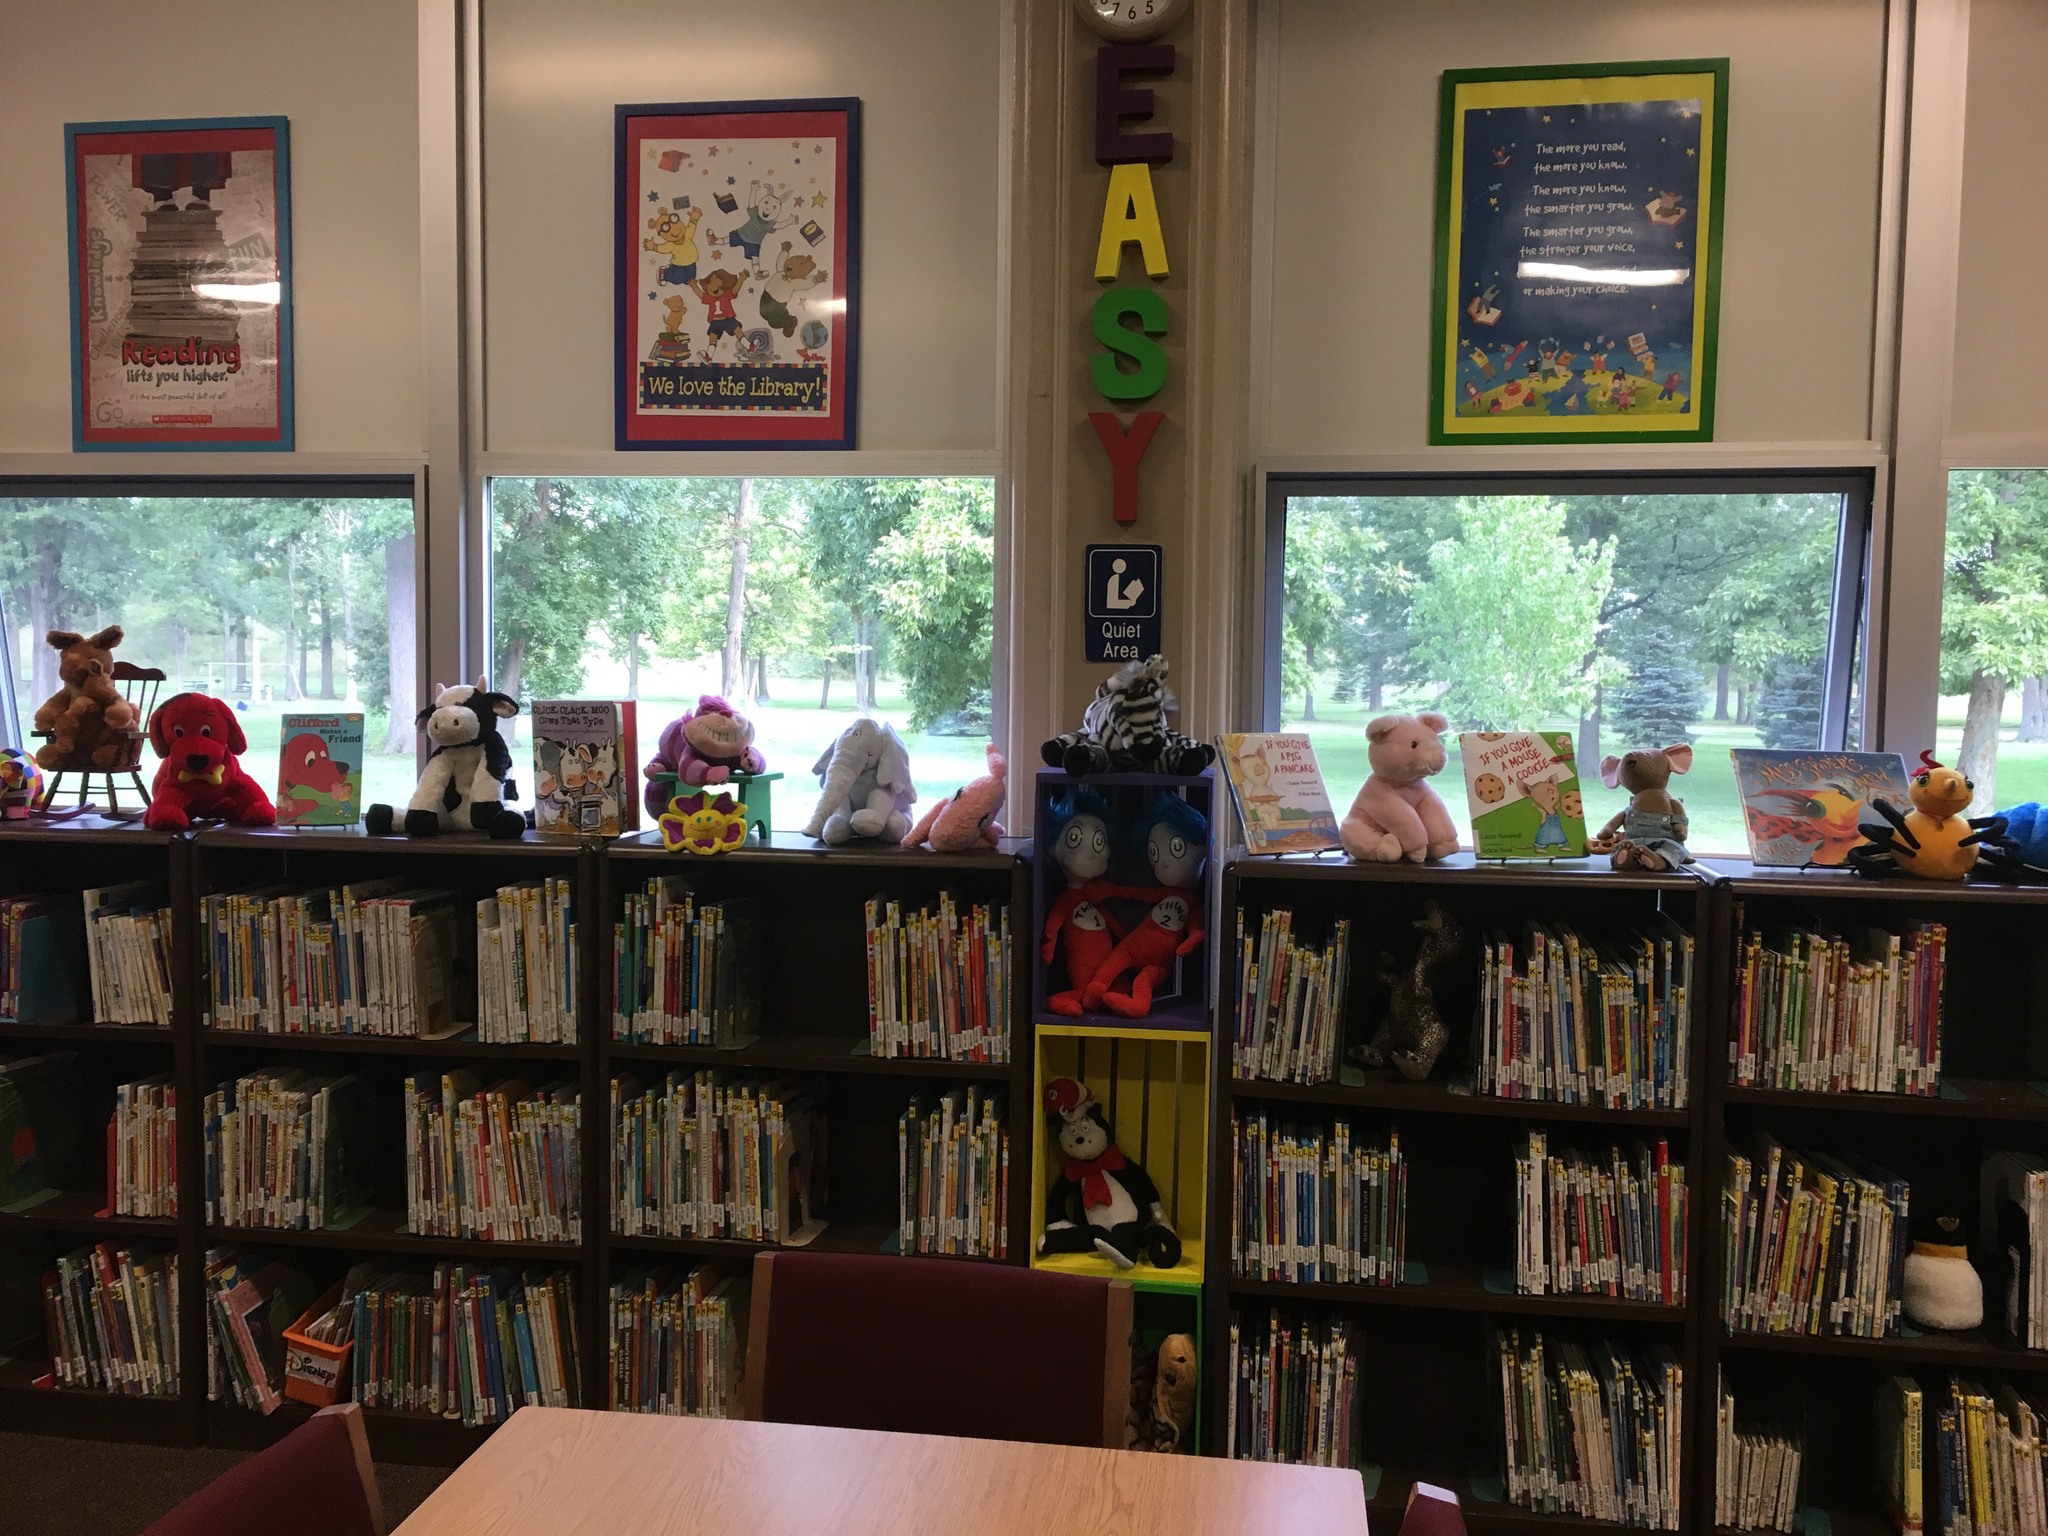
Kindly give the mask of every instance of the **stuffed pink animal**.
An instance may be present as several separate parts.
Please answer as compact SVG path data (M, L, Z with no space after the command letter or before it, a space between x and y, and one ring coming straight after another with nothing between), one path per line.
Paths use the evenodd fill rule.
M1447 717L1433 711L1415 715L1387 715L1375 718L1366 727L1372 771L1339 828L1343 849L1356 860L1384 862L1438 860L1457 850L1460 842L1445 803L1425 779L1443 769L1448 757L1438 734L1449 728Z
M901 843L906 848L926 843L937 852L957 852L977 847L995 847L1005 831L995 818L1004 803L1006 792L1006 761L992 742L986 748L988 772L930 808Z

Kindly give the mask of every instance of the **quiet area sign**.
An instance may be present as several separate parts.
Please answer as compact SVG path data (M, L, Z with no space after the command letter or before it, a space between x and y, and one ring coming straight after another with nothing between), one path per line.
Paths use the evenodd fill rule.
M1148 657L1162 650L1161 617L1162 547L1154 545L1097 545L1085 547L1085 652L1089 663L1120 662Z

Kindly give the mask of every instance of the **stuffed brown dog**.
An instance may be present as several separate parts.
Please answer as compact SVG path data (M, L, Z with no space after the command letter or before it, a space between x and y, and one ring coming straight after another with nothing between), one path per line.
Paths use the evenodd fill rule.
M63 686L39 707L34 717L33 730L53 737L36 752L37 764L46 769L111 769L127 765L128 735L139 722L139 711L114 687L112 650L125 638L120 625L110 625L89 637L74 632L49 630L46 641L60 652L59 675Z
M163 760L156 774L143 825L154 830L182 830L201 817L248 825L274 824L275 811L265 792L235 759L248 745L234 710L224 701L188 691L163 702L151 715L149 730L151 744Z

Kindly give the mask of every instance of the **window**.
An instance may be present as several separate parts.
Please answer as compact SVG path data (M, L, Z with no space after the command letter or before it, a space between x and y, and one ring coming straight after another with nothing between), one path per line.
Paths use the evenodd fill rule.
M814 802L810 765L859 712L885 719L904 736L923 801L982 773L991 717L994 487L990 479L720 478L523 478L492 481L494 683L524 699L586 696L638 700L643 758L662 726L706 693L720 693L756 721L757 744L788 785L773 801L778 828L801 828Z
M1585 779L1603 753L1690 739L1700 755L1692 776L1677 787L1690 813L1694 851L1745 852L1747 847L1726 748L1856 746L1861 709L1858 673L1869 513L1869 482L1855 477L1467 477L1457 481L1354 478L1270 482L1266 723L1312 734L1326 782L1341 807L1368 773L1363 724L1381 712L1438 708L1460 729L1574 729ZM1460 826L1469 827L1455 739L1448 768L1436 781ZM1594 788L1587 819L1597 826L1611 797Z
M43 639L52 628L88 633L117 622L126 631L116 659L164 671L163 697L189 689L223 697L241 714L249 747L244 766L269 792L276 788L280 716L287 711L359 710L366 715L364 801L404 804L414 784L414 513L410 480L197 485L0 482L0 595L13 689L14 735L31 729L34 710L57 689L56 653ZM397 719L391 713L392 677L399 678Z
M1942 761L1956 765L1977 784L1971 815L2048 798L2048 469L1954 470L1949 481L1941 641L1941 674L1935 750Z

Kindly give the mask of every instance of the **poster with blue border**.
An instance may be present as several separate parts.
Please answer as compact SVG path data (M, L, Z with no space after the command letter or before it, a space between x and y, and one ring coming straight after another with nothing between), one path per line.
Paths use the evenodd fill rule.
M1431 436L1432 444L1712 440L1728 73L1726 59L1445 72L1442 82Z

